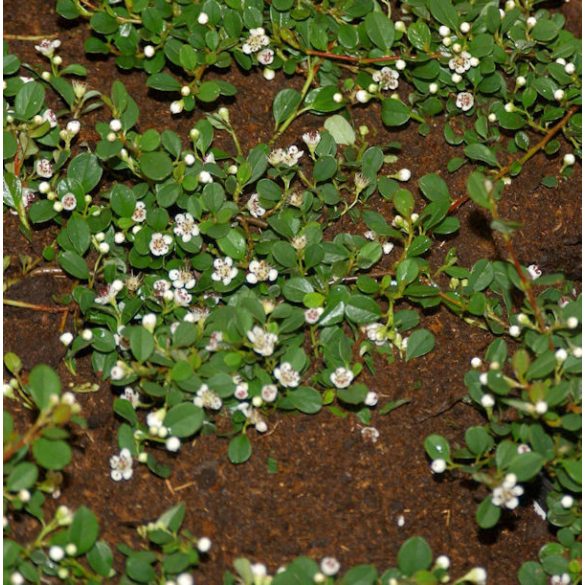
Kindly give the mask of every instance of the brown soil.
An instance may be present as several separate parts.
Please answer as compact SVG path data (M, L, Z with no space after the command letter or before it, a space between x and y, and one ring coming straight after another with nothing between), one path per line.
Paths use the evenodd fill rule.
M367 382L387 400L409 398L411 402L388 415L373 417L381 437L376 444L364 443L354 417L338 418L326 411L316 416L279 415L270 420L271 433L253 438L254 454L250 462L236 467L227 462L227 441L213 437L200 438L183 447L178 458L163 454L172 465L174 473L166 484L140 467L131 481L115 484L109 477L108 457L117 450L116 423L111 406L113 395L106 384L96 393L79 395L90 427L76 437L76 457L67 472L62 498L49 504L88 505L97 513L106 541L136 543L135 525L152 520L166 508L182 500L187 506L186 526L195 534L210 536L215 544L199 573L200 584L219 584L235 558L242 556L267 563L271 571L301 553L317 558L335 554L345 567L370 561L382 569L394 561L401 542L417 533L427 538L437 554L450 554L456 574L478 564L487 568L492 584L516 583L515 574L522 561L533 559L551 534L528 505L506 516L506 521L496 530L480 531L474 523L475 508L486 492L455 477L435 478L430 472L421 442L431 431L460 442L466 427L483 422L481 416L472 408L454 400L467 394L462 380L472 356L482 353L491 337L442 310L425 317L425 324L437 334L436 350L411 364L378 365L377 374ZM562 155L537 157L530 162L504 198L501 214L524 222L516 243L523 263L540 263L547 272L561 270L576 278L580 273L580 165L575 166L575 175L554 190L539 186L543 176L557 173ZM143 73L120 73L111 60L87 59L82 51L87 25L72 26L56 18L52 1L31 0L24 11L16 0L5 0L5 32L16 34L60 33L64 63L80 62L89 67L89 84L107 92L113 79L122 79L141 108L140 130L172 128L184 136L201 113L175 118L168 113L168 103L147 90ZM415 179L429 172L440 172L448 182L452 195L464 193L467 167L449 177L444 168L457 151L445 144L439 119L430 135L423 140L412 126L390 133L379 122L379 114L370 108L354 111L355 119L370 126L372 142L400 141L403 147L396 168L409 167ZM9 307L5 311L5 350L18 352L27 367L43 361L57 367L68 382L72 380L60 362L65 352L58 340L63 317ZM236 124L245 150L268 138L272 129L271 102L280 87L299 83L280 76L271 84L256 75L243 75L233 68L228 77L240 90L235 100ZM459 234L445 243L443 250L455 245L462 265L469 266L482 257L497 257L500 253L482 213L469 203L457 212L463 226ZM7 297L49 305L69 288L68 280L45 277L28 278L8 291ZM5 254L37 256L54 235L52 230L37 231L32 246L19 234L17 218L5 216ZM295 142L306 129L320 126L322 119L306 117L294 123L281 141ZM10 45L26 62L41 65L32 43L15 42ZM580 20L581 2L572 2L561 6L573 29ZM95 381L88 360L80 360L76 382ZM14 519L17 536L24 539L34 527L23 519ZM268 474L267 458L276 459L279 473ZM83 124L88 128L103 114L99 111ZM91 143L96 137L87 129L82 138ZM402 528L397 524L400 515L406 520ZM25 415L16 407L17 418ZM358 229L349 223L343 229Z

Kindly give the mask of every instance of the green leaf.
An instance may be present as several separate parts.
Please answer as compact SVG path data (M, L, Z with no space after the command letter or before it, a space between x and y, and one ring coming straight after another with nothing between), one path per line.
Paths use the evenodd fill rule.
M180 438L188 437L195 434L203 425L204 413L202 409L191 403L184 402L176 405L169 410L164 420L164 425L169 428L171 434Z
M217 244L224 254L236 260L242 260L245 256L247 247L246 244L246 240L243 234L239 230L231 228L224 237L217 240Z
M113 569L113 555L111 550L107 543L103 541L97 541L87 554L87 559L90 566L98 575L105 577L110 577Z
M501 515L501 509L492 503L492 496L488 495L481 503L478 507L476 513L476 519L477 523L481 528L488 529L496 525Z
M351 145L355 143L356 137L354 129L346 119L340 115L334 115L326 120L324 125L326 130L329 132L337 144L344 145Z
M293 277L286 281L283 286L283 294L286 299L290 301L301 303L306 294L314 292L313 286L311 284L307 279L299 277Z
M381 114L383 123L388 126L394 127L403 125L409 121L411 116L411 112L410 108L398 99L393 99L389 98L382 101L382 112Z
M128 186L121 184L116 184L112 190L111 197L111 205L114 212L121 217L131 217L135 211L136 205L136 195Z
M160 152L149 152L142 155L139 160L140 169L146 178L156 181L161 181L170 175L173 169L172 161L166 153Z
M483 144L475 143L476 144L471 144L465 147L464 152L466 156L472 160L477 160L485 163L489 165L489 166L498 167L499 165L495 155L493 151L489 148Z
M212 81L207 81L202 83L197 93L197 98L201 101L207 103L217 100L220 94L221 90L220 86L216 83Z
M28 385L29 390L32 397L39 410L45 410L50 404L52 395L60 396L61 390L61 385L60 378L54 370L45 364L41 364L34 367L31 371L29 376Z
M385 52L388 52L391 48L394 39L395 31L394 24L386 15L381 12L370 12L366 17L364 22L367 34L371 41L380 49Z
M88 280L90 276L90 272L84 259L79 255L73 251L67 250L59 254L57 259L59 264L67 273L80 280Z
M45 91L42 84L32 81L22 85L17 94L15 100L15 113L21 120L30 120L40 111L45 99Z
M540 471L544 464L544 459L538 452L529 452L527 453L519 454L513 459L508 468L507 471L516 475L519 482L523 482L533 479Z
M135 326L125 328L125 334L128 338L132 352L136 359L141 362L147 360L153 353L155 345L154 336L148 330L141 326Z
M6 481L6 486L9 491L13 492L17 492L23 489L30 489L35 483L38 476L38 470L37 466L29 462L24 462L17 465L10 473Z
M476 426L468 428L465 434L465 441L471 452L475 455L480 455L492 448L494 443L493 440L489 434L483 427Z
M102 168L97 157L90 153L83 153L76 156L71 162L67 170L67 178L73 179L81 184L85 193L91 192L98 184L102 176Z
M321 410L322 404L322 398L320 393L313 388L307 387L299 387L298 389L287 392L287 397L294 408L306 414L313 414Z
M443 459L447 462L450 458L450 447L448 441L440 435L433 434L425 437L424 446L425 450L431 459Z
M431 40L431 33L429 28L423 21L419 21L414 23L408 28L407 35L409 40L413 46L422 51L429 51Z
M376 568L372 565L360 565L353 567L346 572L341 580L341 585L373 585L377 582L378 574Z
M418 571L423 571L429 569L433 560L432 550L424 538L416 536L405 541L399 550L397 560L398 566L401 571L408 576L412 576Z
M414 358L419 357L433 350L435 345L435 339L433 334L429 331L425 329L418 329L409 336L408 339L406 351L406 362Z
M430 0L428 3L432 17L441 24L448 26L451 30L453 32L457 33L459 26L459 19L456 11L451 1L452 0Z
M239 434L231 440L228 449L228 456L231 462L235 464L243 463L248 460L252 452L252 448L249 438L244 434Z
M99 526L96 517L93 512L83 505L75 512L72 524L69 529L69 541L77 546L77 554L82 554L90 550L95 544L99 531Z
M380 317L381 313L379 305L372 298L361 295L355 295L350 298L345 307L345 313L348 319L360 325L375 322Z
M486 186L486 179L480 172L474 172L469 177L467 181L467 191L471 200L481 207L489 210L490 206L489 195Z
M276 124L278 125L285 121L296 109L300 105L302 97L300 93L293 89L284 89L279 92L273 102L273 114Z
M451 199L446 182L438 175L433 173L422 176L419 181L419 185L421 190L427 199L431 201L451 201Z
M164 73L157 73L150 76L147 81L147 86L160 91L179 92L181 89L181 85L178 80L168 74Z
M187 71L192 71L196 68L197 64L197 55L194 48L187 44L183 44L179 52L179 58L181 67Z
M64 441L60 440L50 440L43 438L38 438L33 444L32 448L33 454L38 464L43 467L50 470L60 470L67 466L71 460L72 454L70 446Z

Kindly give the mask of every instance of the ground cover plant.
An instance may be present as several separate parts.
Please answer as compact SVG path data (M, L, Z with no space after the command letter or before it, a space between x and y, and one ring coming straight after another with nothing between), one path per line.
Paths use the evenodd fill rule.
M576 189L581 153L581 47L560 13L531 3L376 2L188 2L59 0L54 7L61 26L81 42L90 58L67 52L60 35L11 35L28 56L4 45L4 198L8 231L16 242L5 256L5 303L15 315L27 311L48 316L51 339L65 348L54 363L72 388L63 394L58 374L17 351L5 354L5 582L20 583L50 578L66 582L191 583L199 570L213 583L485 583L495 572L494 582L573 583L581 582L581 298L575 270L558 254L539 262L519 247L529 202L515 210L508 204L528 176L557 205L558 196ZM213 572L204 573L218 543L193 524L178 491L193 487L194 453L216 443L234 478L263 465L269 494L286 471L287 450L306 452L280 433L288 423L314 425L328 415L331 429L350 426L359 433L358 453L340 442L337 448L377 464L383 477L393 453L380 450L386 427L398 442L401 423L420 425L420 441L405 443L398 483L408 486L410 457L419 457L427 491L417 505L432 506L432 490L456 481L469 497L463 523L481 539L513 531L520 507L535 508L551 528L524 557L512 559L513 570L498 573L498 560L452 549L436 536L431 548L419 529L401 533L391 558L381 562L365 536L366 554L339 565L344 538L326 542L331 552L317 555L323 544L272 555L270 571L262 548L241 547ZM120 541L115 527L100 540L100 494L85 490L74 511L51 502L67 497L69 478L83 475L75 466L100 475L114 499L129 484L135 500L144 481L156 510L170 491L171 506L120 522L138 531ZM449 348L461 350L455 394L441 386L424 414L414 409L425 384L406 377ZM495 248L471 253L455 245L471 221L480 222ZM409 149L432 144L443 165L410 165ZM27 298L26 287L49 280L56 294L46 302ZM85 435L95 446L97 459L75 463L74 448ZM392 521L402 528L413 504L395 502ZM265 107L253 104L256 85L275 86ZM106 63L112 74L98 90L91 72ZM239 512L257 519L241 484ZM277 455L261 446L278 434L284 443ZM260 115L254 134L240 109L248 101L248 115ZM444 334L444 323L456 324L459 341ZM447 420L456 407L466 413L463 421ZM465 339L482 336L469 356ZM139 88L152 92L158 101L147 101ZM200 523L221 531L213 517Z

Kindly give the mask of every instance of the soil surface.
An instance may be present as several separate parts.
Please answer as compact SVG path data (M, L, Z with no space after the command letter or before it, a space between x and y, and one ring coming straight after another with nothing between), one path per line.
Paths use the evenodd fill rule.
M449 554L456 575L474 566L485 566L492 584L512 584L521 562L536 558L538 549L550 538L546 524L533 512L530 497L495 530L478 530L474 518L476 506L487 492L454 476L433 477L421 443L430 432L461 442L467 426L483 423L480 413L457 399L466 395L463 379L471 357L482 353L492 338L442 309L424 316L424 324L436 334L436 350L412 363L378 364L377 374L365 381L382 395L381 403L406 397L410 402L385 416L376 414L372 424L381 432L377 444L364 442L355 417L338 418L327 410L315 416L283 415L271 417L268 435L253 437L254 456L245 465L233 466L227 459L227 441L214 437L201 437L183 447L179 456L161 455L174 469L168 482L153 477L144 467L138 467L131 481L115 483L109 477L108 457L117 450L117 423L112 412L113 393L104 383L97 392L78 395L89 427L75 437L76 456L67 471L61 497L48 505L89 506L98 514L104 538L111 543L137 543L136 526L154 519L164 510L180 501L187 503L186 527L196 535L211 537L213 546L197 574L199 584L218 584L235 559L241 556L266 563L272 571L298 555L338 557L344 568L369 561L382 570L395 560L400 543L417 533L427 538L436 554ZM580 276L581 236L580 164L575 165L573 177L551 190L540 185L542 177L557 174L567 144L556 156L537 155L506 192L501 208L502 215L523 222L515 243L522 262L539 264L546 273L562 271L576 279ZM90 85L107 93L114 78L122 80L141 108L140 130L171 128L184 137L202 112L172 118L165 101L146 88L143 72L121 73L110 59L88 59L82 45L89 32L86 24L64 22L55 15L53 1L30 0L25 11L17 0L4 0L6 34L59 34L64 63L78 62L88 66ZM61 330L74 327L70 315L5 308L5 350L19 353L28 369L41 361L58 368L67 383L96 382L88 359L79 361L75 380L61 365L64 350L58 339ZM439 172L447 181L453 196L464 193L468 167L448 176L445 163L459 151L446 145L442 136L443 120L436 119L429 137L421 138L413 125L391 133L381 125L376 107L353 110L355 121L369 126L372 144L399 140L402 147L394 170L407 166L414 174L409 187L415 191L415 180L428 172ZM226 77L238 87L238 95L232 99L235 125L245 150L270 137L272 128L271 104L274 96L283 85L296 87L301 81L280 75L270 84L258 75L245 75L233 68ZM456 246L461 265L469 266L482 257L496 258L502 254L498 242L493 240L486 217L469 202L457 212L463 226L456 236L447 240L430 260L437 263L449 247ZM69 280L49 275L26 278L7 291L6 297L51 306L70 288ZM38 258L44 245L56 235L53 229L37 231L31 245L19 233L17 219L7 213L4 222L5 253L14 259L7 276L17 276L19 254ZM322 126L322 118L306 116L294 123L282 138L282 144L299 143L302 132ZM30 42L10 42L22 60L41 68L43 64ZM581 1L561 4L571 30L580 31ZM19 539L26 539L37 527L24 518L11 520ZM83 141L94 142L93 123L107 114L99 111L84 120ZM277 473L269 473L268 458L277 462ZM16 405L15 415L22 421L26 415ZM348 221L343 230L362 229ZM391 217L383 202L375 206Z

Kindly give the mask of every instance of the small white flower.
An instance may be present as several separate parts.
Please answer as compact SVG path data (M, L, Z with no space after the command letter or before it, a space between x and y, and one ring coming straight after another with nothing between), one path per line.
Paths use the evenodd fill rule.
M339 562L336 558L332 557L326 557L321 560L320 567L322 573L327 576L332 576L336 575L339 571L341 566Z
M236 387L234 392L234 396L239 400L243 400L247 399L249 395L249 390L248 392L249 387L248 383L242 380L239 376L234 376L234 383L236 383Z
M74 336L69 332L64 332L59 338L59 339L63 345L68 346L73 342Z
M380 346L384 345L387 339L387 330L384 324L378 323L371 323L361 328L363 329L369 341L375 342L375 345Z
M439 86L437 83L433 82L429 84L429 93L434 94L435 94L438 92Z
M223 259L217 258L213 261L214 271L210 277L216 282L222 282L223 286L228 286L238 273L238 269L233 266L233 260L230 256Z
M459 54L454 56L449 62L449 68L454 71L458 74L462 74L469 70L472 66L471 61L471 55L466 51L464 51ZM453 49L454 51L456 47L454 45Z
M371 407L375 406L378 402L379 397L377 393L372 391L368 392L364 400L364 404L367 406Z
M565 166L571 166L575 164L576 160L575 156L571 153L566 153L563 158L563 162Z
M198 15L197 22L201 25L206 25L209 21L209 17L206 12L202 12Z
M538 20L534 17L528 17L526 21L526 24L528 28L532 28L536 25L537 21ZM512 10L515 6L515 2L512 0L512 5L513 3ZM507 2L506 6L506 8L508 4ZM509 3L510 0L508 0Z
M485 386L486 385L488 384L488 376L487 372L484 372L480 374L479 379L480 383Z
M516 337L520 336L521 332L521 328L520 327L516 325L512 325L511 327L510 325L509 332L510 336L515 337Z
M180 288L191 289L196 285L196 280L194 274L189 270L185 268L179 269L173 269L169 271L169 277L172 283L175 288Z
M537 401L534 407L535 412L540 415L545 415L548 410L548 405L546 401L540 400L541 401Z
M154 46L150 45L146 45L143 50L143 52L144 56L148 59L152 58L155 54L155 50Z
M442 37L448 37L451 33L450 28L444 25L441 25L439 28L439 35Z
M26 503L30 501L31 497L30 491L26 489L21 489L18 493L18 498L21 502Z
M188 153L183 157L184 163L185 161L186 166L192 166L196 161L195 157L192 153Z
M460 83L462 81L462 77L461 75L457 73L453 73L451 77L452 82L456 84Z
M171 113L172 114L176 115L181 113L182 112L184 108L184 104L183 100L175 100L170 104L169 109Z
M135 222L140 223L145 221L147 213L145 203L141 201L137 201L136 204L135 209L131 218Z
M258 260L254 259L249 264L248 270L250 270L246 276L247 283L254 284L260 282L269 281L271 282L277 279L278 275L278 271L267 263L265 260Z
M515 509L519 503L519 498L524 492L523 487L516 484L517 480L516 476L513 474L507 474L500 486L493 489L492 496L492 503L496 506L503 506L509 509Z
M343 95L340 93L338 92L334 94L332 98L335 103L342 103L343 101Z
M399 76L398 72L395 71L388 67L384 67L380 70L375 72L372 77L375 82L379 84L380 89L385 91L390 90L394 90L398 87L399 83L398 82Z
M282 386L287 387L293 388L298 386L300 382L300 375L292 366L289 362L282 362L279 367L275 368L273 373L275 377L279 382Z
M109 244L106 242L100 242L98 246L98 250L100 253L101 254L106 254L109 252L110 248Z
M492 394L484 394L481 398L481 403L484 408L493 408L495 404L495 400Z
M276 334L267 332L262 328L258 326L254 326L252 330L247 333L247 337L252 344L254 351L260 355L268 357L274 353L275 346L278 341L278 337Z
M539 267L538 265L534 264L528 266L527 270L529 275L532 280L536 280L537 279L542 275L542 271Z
M175 220L174 233L181 238L184 243L189 242L194 237L198 236L200 232L199 227L194 218L189 212L175 215Z
M433 473L438 474L442 474L446 469L447 465L445 460L443 459L435 459L431 464L431 469Z
M260 201L259 195L257 193L253 193L250 197L246 205L247 208L252 216L257 218L262 217L266 213L266 209L261 206Z
M330 380L335 387L339 389L348 387L354 379L354 375L352 371L344 367L338 367L330 376Z
M272 81L275 77L275 75L276 75L274 70L269 68L265 68L262 73L264 78L268 81Z
M112 303L116 298L119 291L115 286L114 288L113 283L108 285L103 289L101 290L100 295L96 297L94 302L97 304L104 305Z
M395 246L392 242L387 241L382 243L382 249L384 254L386 255L390 254L393 250Z
M567 63L565 66L565 71L568 75L572 75L575 73L576 69L576 68L575 64L571 63Z
M206 537L201 537L197 542L197 549L202 553L207 553L211 549L212 543L210 539Z
M170 247L174 239L169 235L156 232L152 234L149 246L151 253L156 256L161 256L166 255L170 251Z
M449 557L445 555L438 556L435 562L436 567L440 569L447 570L450 566L450 561Z
M470 582L476 585L486 585L487 581L487 574L486 570L481 567L475 567L464 576L460 581L463 582Z
M557 361L562 363L563 362L567 359L568 355L568 353L565 349L561 348L562 349L558 349L555 353L555 357Z
M276 385L272 384L267 384L262 387L261 392L261 397L264 402L270 403L275 401L278 395L278 389Z
M565 94L564 90L560 89L556 89L558 90L555 90L553 95L554 95L555 100L559 101L559 102L563 100L565 96Z
M55 113L52 109L46 109L43 113L41 118L42 122L44 122L48 121L51 128L53 128L57 127L58 123L57 117Z
M579 321L577 317L569 317L567 320L567 327L570 329L575 329L578 327L579 323Z
M574 499L572 496L568 495L564 495L561 499L560 501L561 505L564 509L570 509L574 504Z
M61 45L61 41L57 39L53 40L45 39L38 44L40 45L35 45L35 50L47 57L52 57L54 53L55 49L59 48Z
M305 310L304 314L306 323L311 324L311 325L317 323L324 311L322 307L312 308Z
M223 333L220 331L213 331L210 335L209 341L205 348L208 351L216 351L221 348L223 341Z
M173 436L166 438L165 445L166 449L171 452L178 452L181 446L181 442L179 438L174 436Z
M374 427L365 427L361 429L362 439L367 442L376 443L381 433Z
M13 585L24 585L25 581L25 580L21 573L17 572L13 572L10 577L10 584Z
M185 289L180 288L174 290L173 295L173 300L177 305L185 307L189 306L192 300L192 295L188 293Z
M185 315L184 320L185 321L193 323L199 323L205 321L209 315L209 310L205 307L195 307L190 312Z
M125 387L123 393L119 396L123 400L127 400L135 408L137 407L140 401L140 393L136 391L131 387Z
M50 558L55 562L59 562L64 558L65 554L65 552L62 547L58 546L54 545L56 546L51 546L48 553Z
M463 111L468 111L473 107L474 103L474 96L469 92L461 92L457 94L456 102L456 106Z
M481 358L477 357L473 357L470 362L472 367L472 368L477 369L481 367L482 363L482 362Z
M257 55L257 59L260 64L267 66L271 64L274 60L274 51L271 49L264 49L259 51Z
M400 181L405 182L411 179L412 174L410 170L406 168L404 168L399 170L396 176L396 178Z
M242 51L246 54L250 54L255 53L259 51L270 43L270 39L265 33L264 27L257 27L259 28L250 29L249 36L245 42L242 47Z
M81 333L81 338L86 341L91 341L93 338L93 333L91 329L83 329Z
M131 454L128 449L124 448L121 451L119 455L115 455L110 458L111 477L114 481L129 480L133 474L133 467L132 469L133 462Z
M519 444L517 448L517 452L518 454L522 454L526 453L531 452L531 449L529 445L522 443L523 444Z
M310 149L314 149L320 143L321 139L321 133L316 130L312 130L302 134L302 138L305 143Z
M77 550L78 550L76 545L72 543L68 543L65 547L65 551L68 556L73 556L77 554Z
M223 404L221 398L214 392L208 388L208 387L205 383L197 392L197 394L194 400L194 404L197 406L207 408L213 410L220 410Z
M45 178L51 178L53 174L53 167L51 163L48 159L38 159L35 164L35 170L38 176Z
M470 23L466 22L462 22L460 25L460 30L463 34L467 34L471 30L471 26Z
M362 89L357 91L355 96L357 101L360 103L366 103L370 100L372 96L365 90Z

